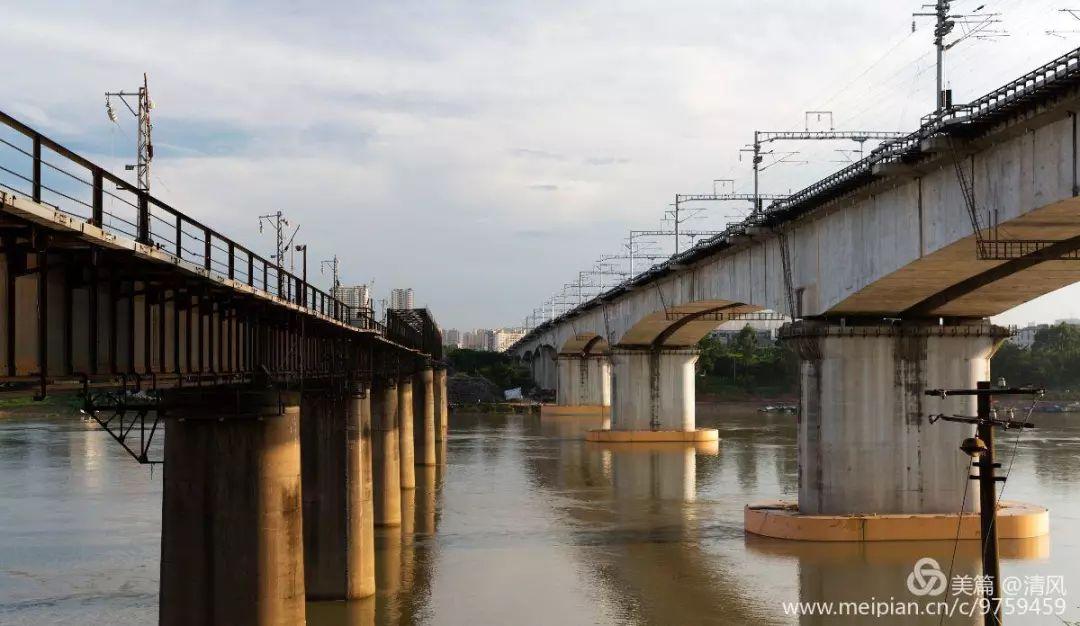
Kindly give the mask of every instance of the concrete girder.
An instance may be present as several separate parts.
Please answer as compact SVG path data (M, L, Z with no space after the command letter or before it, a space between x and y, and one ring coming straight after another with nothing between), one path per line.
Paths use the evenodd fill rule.
M988 237L1061 241L1080 235L1080 137L1074 109L1080 102L1080 90L1074 90L1030 113L1002 120L973 137L953 140L962 143L964 150L943 150L943 138L933 152L918 153L899 170L883 169L852 190L799 208L800 216L784 224L797 308L804 317L899 317L932 298L943 300L918 315L977 318L994 315L1080 280L1080 263L1047 261L1015 268L1015 273L999 276L985 273L1005 262L978 260L963 188L957 174L957 158L971 186L983 228L993 219L1000 227ZM603 298L520 343L518 350L535 346L542 336L560 346L571 334L594 333L616 338L616 343L646 344L657 335L657 313L708 301L742 302L759 310L787 311L788 304L778 238L762 232L751 241L736 245L721 245L692 261L681 261L682 269L657 273L608 298ZM972 278L994 279L968 290ZM653 324L652 332L640 332Z

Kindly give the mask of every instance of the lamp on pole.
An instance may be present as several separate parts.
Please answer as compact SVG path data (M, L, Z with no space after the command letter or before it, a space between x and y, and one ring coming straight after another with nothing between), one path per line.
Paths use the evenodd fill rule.
M295 251L302 253L302 288L301 305L307 306L308 294L307 269L307 244L297 244L295 247Z

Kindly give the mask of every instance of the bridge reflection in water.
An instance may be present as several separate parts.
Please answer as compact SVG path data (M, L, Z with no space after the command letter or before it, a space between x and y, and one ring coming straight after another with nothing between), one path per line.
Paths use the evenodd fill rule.
M918 557L931 557L957 574L978 575L978 544L961 541L954 557L952 542L815 543L774 540L743 533L740 507L758 494L793 493L797 488L794 416L758 414L752 407L699 406L702 422L721 429L721 442L701 443L607 444L582 441L584 431L602 427L606 418L594 415L545 417L457 414L450 449L440 449L438 466L418 469L416 493L405 497L407 515L401 528L379 531L378 599L349 603L309 604L309 623L319 626L461 622L486 623L512 619L517 623L602 623L829 624L820 616L785 616L781 602L860 602L873 600L920 600L906 591L906 579ZM1044 440L1022 450L1013 489L1043 498L1046 487L1080 483L1080 462L1071 461L1080 442L1077 429L1058 431L1061 419L1052 420ZM1050 556L1053 534L1038 539L1001 541L1005 575L1062 574L1079 554L1074 547ZM939 624L939 617L873 618L883 624ZM442 510L443 478L449 475L449 510ZM951 618L943 624L978 624L972 618ZM1012 619L1012 623L1035 623L1039 620Z

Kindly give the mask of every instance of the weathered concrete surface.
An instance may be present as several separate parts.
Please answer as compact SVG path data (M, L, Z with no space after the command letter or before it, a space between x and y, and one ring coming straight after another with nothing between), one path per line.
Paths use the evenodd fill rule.
M413 379L414 403L415 461L417 465L432 466L436 464L436 432L435 371L430 368L425 368L416 374Z
M412 377L407 375L400 378L397 385L398 397L397 403L398 413L398 429L400 485L401 490L410 490L415 488L415 454L413 406L414 408Z
M611 366L607 355L597 354L585 356L574 354L559 354L556 365L558 375L557 402L560 406L611 406Z
M974 426L943 421L929 424L929 414L976 415L974 397L930 398L923 393L928 388L974 388L979 380L989 380L989 357L1006 334L1004 329L980 323L951 326L913 325L844 327L820 322L801 322L785 330L788 337L801 356L801 411L799 427L799 511L804 514L905 513L954 513L960 505L971 459L957 450L963 439L974 435ZM977 497L967 498L967 510L977 509Z
M558 384L556 360L558 352L554 346L546 344L540 344L522 354L523 358L530 369L533 379L539 388L547 390L556 390Z
M298 399L273 392L199 391L174 392L174 403L167 419L164 458L160 623L166 625L211 624L305 624L304 564L302 540L301 465Z
M612 430L644 430L695 431L695 366L699 353L692 349L654 349L632 350L616 348L612 351L613 381Z
M448 431L449 411L448 392L447 381L448 375L446 369L435 369L435 382L434 386L435 400L435 417L436 431L435 433L436 441L443 441L446 437Z
M347 578L347 502L349 477L347 473L348 447L344 401L333 389L305 390L301 398L300 446L301 450L303 495L305 586L308 600L340 600L346 598Z
M366 598L376 593L375 562L371 410L370 389L357 385L348 395L346 422L348 447L347 454L346 477L348 514L347 521L346 571L347 575L346 599Z
M304 518L305 586L309 600L348 600L366 597L375 594L374 561L373 497L372 490L370 401L366 389L358 388L343 394L327 389L306 391L302 397L301 442Z
M401 524L400 450L398 440L399 436L398 393L396 380L390 377L376 377L373 388L371 405L372 420L372 450L374 485L374 524L378 526L397 526Z

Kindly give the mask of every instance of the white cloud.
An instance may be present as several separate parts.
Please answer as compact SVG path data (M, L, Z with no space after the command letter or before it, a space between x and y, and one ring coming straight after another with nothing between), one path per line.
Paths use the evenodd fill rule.
M314 258L340 254L348 281L377 280L377 291L410 285L447 326L512 324L602 253L615 251L626 229L654 226L674 193L710 189L713 178L737 178L746 190L749 168L737 155L755 128L799 128L805 109L832 108L839 124L875 129L911 127L930 105L933 78L926 63L930 34L926 25L909 37L910 15L919 3L871 3L843 0L822 3L673 1L668 3L562 1L541 3L456 2L276 3L120 2L109 8L52 1L4 7L5 36L0 42L0 72L5 78L4 108L65 141L86 145L111 164L125 160L126 137L110 131L102 110L103 90L134 86L144 70L149 72L159 135L182 128L161 147L176 146L155 162L156 189L166 200L245 242L259 242L254 216L280 208L301 222ZM950 55L950 78L959 100L975 96L1076 44L1042 35L1058 16L1051 1L994 0L1013 36L1003 43L968 43ZM798 146L809 165L771 168L763 178L766 192L797 188L840 166L834 146ZM695 227L715 227L731 218L728 210ZM1051 318L1052 303L1035 305L1031 316Z

